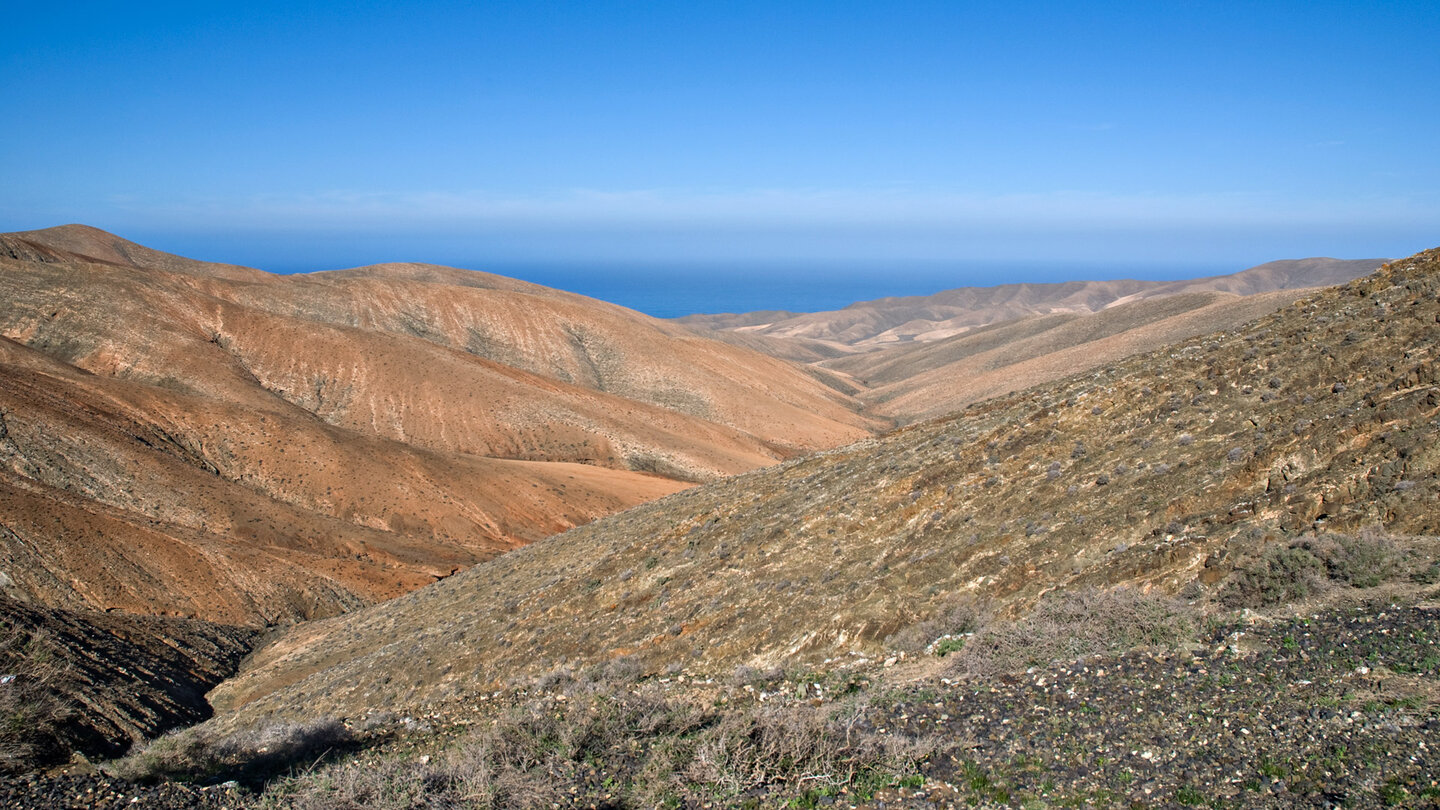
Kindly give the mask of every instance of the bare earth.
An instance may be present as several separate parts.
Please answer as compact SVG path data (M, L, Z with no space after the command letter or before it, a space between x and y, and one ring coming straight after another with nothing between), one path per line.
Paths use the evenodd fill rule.
M168 256L93 229L68 226L0 237L0 554L6 592L47 604L259 624L330 615L405 592L525 543L707 480L862 438L883 424L858 414L859 404L790 364L601 302L487 274L418 265L394 265L292 277Z

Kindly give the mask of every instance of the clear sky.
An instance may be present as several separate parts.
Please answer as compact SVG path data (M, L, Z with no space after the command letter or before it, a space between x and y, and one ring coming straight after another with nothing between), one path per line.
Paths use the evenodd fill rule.
M1430 2L812 2L341 2L147 3L10 3L0 58L0 231L82 221L173 252L282 270L403 259L483 265L492 261L1047 259L1256 263L1293 256L1401 256L1440 242L1440 3Z

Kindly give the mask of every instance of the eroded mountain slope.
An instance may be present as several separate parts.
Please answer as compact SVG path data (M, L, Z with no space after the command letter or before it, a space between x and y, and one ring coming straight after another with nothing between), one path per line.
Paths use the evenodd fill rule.
M595 663L627 654L651 672L682 662L691 670L723 672L737 664L813 663L855 653L875 654L886 637L962 598L985 599L1001 612L1019 610L1053 588L1125 584L1168 591L1212 587L1265 547L1317 529L1351 530L1374 522L1399 535L1440 532L1440 384L1435 357L1440 333L1440 251L1430 251L1297 303L1233 332L1216 333L1065 380L971 406L954 416L678 494L542 541L375 608L295 628L257 654L243 673L211 694L227 723L254 723L271 717L360 714L470 696L511 678L568 662Z
M1087 315L1066 314L1035 316L985 327L933 342L899 346L826 364L864 385L860 395L874 413L907 423L951 413L973 402L1062 378L1079 370L1102 367L1131 355L1221 329L1233 328L1285 306L1310 291L1282 290L1243 296L1217 292L1193 292L1133 301Z
M710 340L612 305L486 274L414 265L292 277L168 256L93 229L68 227L4 236L0 255L0 566L14 595L47 604L187 616L253 624L329 615L409 590L503 551L707 479L765 466L796 453L865 437L877 423L857 414L858 403L788 363Z
M1375 270L1385 259L1344 260L1312 258L1269 262L1234 274L1171 282L1126 280L1007 284L990 287L963 287L924 296L893 297L855 303L841 310L812 313L753 313L686 316L679 321L701 328L739 331L778 338L800 338L864 350L896 343L934 341L973 329L1037 315L1090 314L1122 303L1194 292L1225 292L1246 296L1283 289L1297 289L1341 284Z

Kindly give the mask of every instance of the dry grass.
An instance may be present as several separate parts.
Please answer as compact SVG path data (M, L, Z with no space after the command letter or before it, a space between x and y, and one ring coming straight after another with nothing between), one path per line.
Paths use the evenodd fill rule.
M0 623L0 772L17 773L52 763L65 756L69 742L68 720L74 712L57 687L61 672L43 637L29 633L9 623Z
M1116 654L1144 646L1175 647L1193 639L1199 628L1199 616L1183 602L1166 596L1121 588L1113 590L1086 589L1043 598L1030 615L1012 622L993 622L984 626L953 656L952 671L978 675L993 675L1098 654Z
M159 737L131 755L112 763L111 768L117 775L136 781L151 782L159 779L200 780L223 776L256 783L284 770L311 766L331 754L353 748L356 741L351 731L341 722L332 718L322 718L306 723L279 723L240 732L220 735L201 725Z
M579 797L604 806L633 807L673 806L690 801L732 804L747 796L793 797L832 792L842 787L887 784L915 772L917 762L937 747L935 743L876 734L861 722L863 705L821 708L798 702L779 702L715 711L652 689L635 690L599 683L587 691L573 689L563 702L553 696L531 699L504 712L493 723L434 756L417 756L412 752L373 755L278 781L263 797L265 807L322 810L357 807L392 808L433 807L530 808Z

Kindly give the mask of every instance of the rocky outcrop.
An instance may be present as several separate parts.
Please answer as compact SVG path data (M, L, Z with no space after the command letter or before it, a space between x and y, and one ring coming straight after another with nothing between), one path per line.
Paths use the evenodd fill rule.
M120 755L135 741L207 719L213 713L204 695L237 668L259 636L255 630L191 621L80 611L55 610L0 597L0 688L8 692L26 690L30 700L50 703L52 711L34 716L32 725L18 732L31 737L49 735L59 744L37 749L62 758L72 749L91 757ZM8 742L15 729L0 730L0 743ZM33 766L44 762L24 761L7 763L12 767Z

